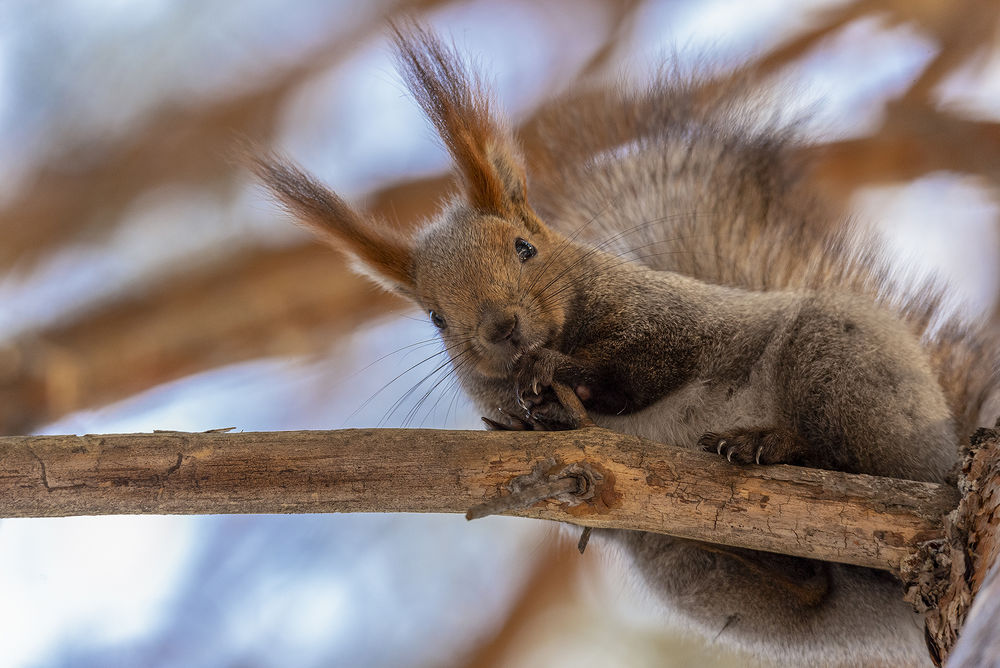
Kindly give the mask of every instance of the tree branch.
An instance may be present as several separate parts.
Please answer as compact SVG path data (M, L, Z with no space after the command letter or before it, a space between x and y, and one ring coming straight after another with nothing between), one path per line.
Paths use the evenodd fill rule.
M517 478L542 471L551 478L576 476L585 490L569 503L549 500L510 514L569 522L583 526L625 528L659 532L690 539L895 571L917 543L942 537L941 517L958 504L958 493L949 486L787 466L737 467L709 454L661 445L640 438L593 427L563 432L489 432L395 429L242 433L235 434L167 432L116 435L0 437L0 517L24 517L112 514L300 513L317 512L465 512L474 505L508 493L508 485Z
M944 519L944 537L927 542L903 564L903 576L907 583L906 597L917 610L924 612L928 649L938 665L948 658L948 667L997 666L1000 659L1000 573L1000 440L1000 428L977 430L959 476L958 486L962 494L961 503Z

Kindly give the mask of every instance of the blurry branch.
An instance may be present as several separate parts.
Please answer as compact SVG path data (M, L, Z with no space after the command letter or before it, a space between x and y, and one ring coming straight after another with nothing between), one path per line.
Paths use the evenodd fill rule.
M938 52L905 93L905 98L930 103L933 89L947 76L970 59L994 47L1000 18L1000 4L989 0L973 0L962 3L915 2L907 0L858 0L820 12L816 19L815 25L769 51L757 61L756 68L768 72L791 65L851 23L866 18L878 19L883 26L910 26L937 41Z
M578 81L602 72L607 72L614 61L617 50L626 43L629 32L635 27L636 11L642 7L644 0L609 0L605 2L610 15L605 39L579 71L576 77Z
M933 94L937 86L960 66L996 47L1000 18L1000 3L989 0L975 0L965 3L924 3L905 0L860 0L822 13L815 26L766 53L752 67L758 71L771 72L790 66L852 22L868 17L879 18L884 25L910 25L935 39L940 50L898 100L890 104L880 127L869 136L808 148L807 152L815 160L817 181L836 197L844 200L860 187L912 180L932 172L943 170L982 175L1000 185L1000 123L968 120L938 107Z
M1000 34L1000 4L991 0L972 0L960 4L940 3L917 3L906 0L892 0L893 15L897 22L912 22L935 39L940 50L906 92L903 99L931 104L935 87L958 68L978 56L983 56L996 47L997 39Z
M166 109L121 141L99 146L87 145L87 159L76 165L72 150L42 167L29 181L30 185L0 212L0 229L5 239L0 247L0 267L33 259L75 238L82 238L116 226L125 207L146 190L165 184L186 183L223 190L232 187L240 177L230 158L236 137L250 137L264 145L271 143L286 104L303 84L354 54L365 41L384 28L387 17L414 14L454 4L454 0L395 0L387 10L348 35L332 40L304 56L296 65L283 69L276 68L261 78L263 85L246 93L209 98L204 105L189 107L181 103ZM621 38L621 32L640 0L604 0L608 8L609 37L593 60L600 61ZM262 63L261 69L267 73L269 63Z
M514 480L542 470L550 476L577 478L577 492L565 503L544 501L515 515L559 520L599 528L625 528L661 532L695 540L894 570L919 542L942 537L941 518L959 502L949 486L786 466L738 467L710 454L660 445L636 437L596 428L556 432L487 432L399 429L244 433L237 434L162 432L117 435L0 437L0 517L124 514L375 512L463 512L486 499L503 495Z
M531 574L522 585L512 607L505 615L504 620L492 636L484 637L480 645L458 664L472 668L499 668L517 665L518 651L530 645L532 635L550 627L554 607L571 608L582 603L577 592L580 573L586 563L573 551L562 549L559 540L545 543L545 551L534 559Z
M72 411L108 404L158 384L223 365L273 355L310 354L325 350L336 336L346 335L365 321L401 303L350 273L337 254L313 241L300 247L259 250L184 276L173 277L142 294L109 305L56 328L0 346L0 433L23 433ZM449 182L444 176L403 183L375 194L368 202L369 214L390 219L398 209L406 212L408 222L432 212Z
M161 383L223 365L274 355L312 354L328 348L331 341L356 329L363 321L384 313L399 302L347 272L330 250L315 244L305 247L247 255L207 271L169 281L146 295L121 302L60 328L0 346L0 433L24 433L74 410L109 404Z
M0 228L5 242L0 247L0 267L29 260L70 240L118 225L121 213L134 198L150 188L170 183L187 183L224 189L236 182L237 173L229 158L235 137L270 138L277 129L279 116L293 93L305 82L356 52L365 39L384 27L384 16L379 15L345 37L329 41L293 66L261 77L263 85L246 93L210 98L207 104L190 108L183 104L164 110L125 139L109 145L87 148L86 167L74 165L74 155L60 155L36 173L22 193L0 212ZM449 5L451 0L394 0L391 11L404 12ZM267 72L267 63L262 63L261 69Z
M846 198L859 187L905 182L936 171L948 171L981 175L992 180L995 187L1000 186L1000 122L967 120L941 113L926 105L901 102L888 105L882 129L871 137L845 140L807 148L805 152L815 159L814 173L819 184L840 199Z
M806 30L785 43L777 46L769 51L756 62L754 68L762 72L770 72L790 65L818 46L821 42L849 24L881 8L885 4L880 0L864 0L845 5L825 12L817 19L815 27Z

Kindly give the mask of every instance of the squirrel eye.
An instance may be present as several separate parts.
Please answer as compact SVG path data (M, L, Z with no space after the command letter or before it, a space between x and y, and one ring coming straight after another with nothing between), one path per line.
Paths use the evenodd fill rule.
M522 238L517 238L515 241L515 250L521 262L524 262L537 254L537 249L530 243Z
M430 309L429 315L432 322L436 327L440 329L444 329L447 327L447 323L445 319L440 315L434 311Z

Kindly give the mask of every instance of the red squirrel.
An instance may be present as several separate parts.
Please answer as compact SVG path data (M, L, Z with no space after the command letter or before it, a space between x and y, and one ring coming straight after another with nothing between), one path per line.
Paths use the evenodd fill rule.
M906 291L891 282L879 240L826 207L799 176L795 135L756 111L753 85L698 81L665 74L642 88L607 90L585 102L552 103L539 136L531 182L517 141L481 80L452 48L423 28L394 30L402 75L453 159L460 189L434 218L412 233L364 216L292 163L274 156L259 156L254 169L286 208L349 258L360 272L415 303L438 329L462 385L495 428L556 429L575 426L550 389L556 380L574 389L596 424L673 445L710 450L737 464L783 463L936 482L946 481L988 395L997 388L996 347L983 326L938 323L939 299L926 289ZM816 665L926 665L921 623L902 600L900 584L885 573L629 531L597 531L609 549L620 549L659 604L711 638L737 646L759 658Z

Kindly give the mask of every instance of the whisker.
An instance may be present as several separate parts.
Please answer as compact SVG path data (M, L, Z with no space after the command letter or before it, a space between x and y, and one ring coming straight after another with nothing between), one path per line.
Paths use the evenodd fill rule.
M392 404L389 410L386 414L379 422L377 426L382 426L402 405L417 389L430 379L437 373L460 358L470 350L468 348L451 358L447 359L426 375L418 382ZM407 416L404 420L404 424L408 418Z
M409 349L417 347L424 347L441 341L437 335L432 338L420 341L403 346L391 352L385 354L360 369L345 377L340 384L355 377L359 374L367 370L371 367L387 358Z
M419 361L400 373L381 387L374 393L370 396L344 420L348 421L366 407L377 397L390 386L406 374L423 364L443 354L450 352L455 347L468 341L466 340L460 340L448 346L443 347L441 350Z
M409 422L411 418L415 418L417 412L424 402L434 391L441 383L450 378L457 378L457 373L459 369L467 363L472 358L465 358L457 364L453 364L452 368L446 372L444 376L438 380L428 389L409 413L407 417L404 421L404 426ZM424 423L429 418L445 393L442 392L423 418Z

